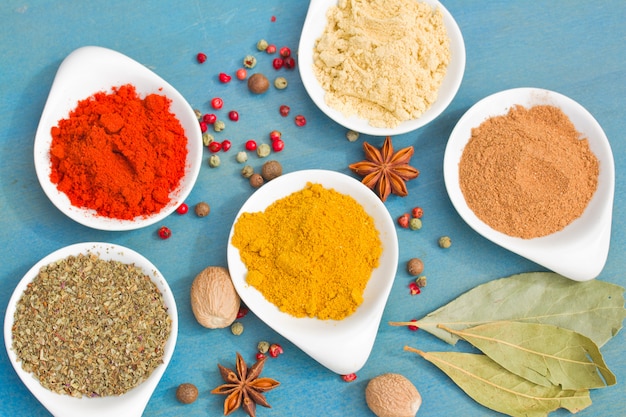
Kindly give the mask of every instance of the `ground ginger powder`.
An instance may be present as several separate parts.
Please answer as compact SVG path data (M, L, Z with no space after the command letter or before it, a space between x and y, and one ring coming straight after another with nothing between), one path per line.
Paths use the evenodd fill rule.
M340 320L355 312L363 300L363 293L373 271L379 264L379 259L382 253L382 244L373 220L353 198L318 184L309 183L305 188L273 203L263 212L243 213L235 224L232 244L239 249L240 256L248 270L246 281L261 292L265 298L284 312L296 317L316 317L320 319Z
M327 25L323 33L314 46L314 73L325 91L325 101L331 107L342 112L347 117L355 115L368 120L372 127L392 128L404 121L418 118L436 101L439 88L446 73L450 58L449 40L440 9L434 9L428 4L413 0L340 0L336 6L331 7L327 13Z

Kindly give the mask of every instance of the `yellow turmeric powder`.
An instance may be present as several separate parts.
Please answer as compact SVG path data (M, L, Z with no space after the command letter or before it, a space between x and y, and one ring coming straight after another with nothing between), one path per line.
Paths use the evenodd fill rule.
M363 293L373 271L378 265L382 250L382 244L373 220L358 202L351 197L317 184L308 183L304 189L293 193L271 204L264 212L242 213L235 225L232 244L239 249L241 259L248 269L246 281L260 291L266 299L275 305L282 311L296 317L316 317L323 320L329 319L340 320L354 313L363 300Z

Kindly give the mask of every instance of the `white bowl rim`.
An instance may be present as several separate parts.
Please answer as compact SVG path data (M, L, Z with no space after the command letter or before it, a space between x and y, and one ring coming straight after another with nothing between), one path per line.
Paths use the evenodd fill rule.
M85 226L100 230L115 231L133 230L151 225L160 221L175 211L178 206L186 199L195 184L202 162L202 138L196 115L191 107L180 93L172 86L145 66L121 53L110 49L97 46L84 46L73 51L62 62L57 72L39 122L34 141L34 164L40 185L51 202L62 212L75 221ZM109 218L98 215L94 210L73 206L67 196L58 190L50 180L51 169L49 155L51 141L50 130L60 119L68 117L69 112L75 108L79 100L85 99L98 92L109 92L112 87L129 84L134 84L139 96L155 93L167 96L171 101L170 111L176 115L184 129L187 137L188 154L185 166L185 174L178 188L170 193L170 202L157 213L148 216L127 220Z
M63 247L49 254L33 265L16 286L12 294L5 314L4 329L5 346L11 364L22 381L35 397L51 412L56 415L60 413L68 417L78 417L88 415L98 417L113 414L118 411L118 415L141 415L151 396L167 367L175 350L178 332L178 315L176 303L172 292L165 278L151 262L136 251L123 246L102 242L83 242ZM119 261L139 267L153 281L160 291L171 318L171 332L164 349L163 363L156 368L146 380L123 395L95 398L77 398L56 393L44 388L32 374L23 370L12 347L12 327L17 304L27 286L37 275L42 267L51 263L69 256L88 253L96 254L102 259Z
M466 54L464 41L460 28L451 13L438 0L420 0L434 7L440 8L444 17L444 21L450 40L451 59L446 74L439 89L439 96L429 109L418 118L403 122L395 128L381 128L371 126L367 120L357 116L345 117L342 112L327 105L324 98L325 92L319 83L313 71L313 50L315 42L323 32L326 25L326 12L329 7L337 4L337 0L311 0L308 13L304 24L298 49L299 69L303 84L308 94L319 109L335 122L344 127L357 132L374 136L395 136L411 132L424 126L436 119L450 105L462 83L466 62Z
M228 250L228 265L233 283L243 302L264 322L323 365L335 372L341 374L356 372L367 360L375 339L379 323L395 278L398 259L398 245L395 225L385 206L375 193L354 178L339 172L317 169L308 169L285 174L265 184L251 195L238 212L230 232ZM262 211L273 202L305 187L308 182L321 184L323 186L351 196L373 217L383 245L383 253L380 259L380 265L373 272L364 294L364 302L352 315L340 321L311 318L296 318L278 310L276 306L265 299L259 291L245 282L246 267L241 261L238 249L232 245L234 226L242 213Z
M475 104L460 118L451 134L446 147L443 166L445 185L453 206L466 223L482 236L503 247L573 280L584 281L598 277L607 259L609 247L615 182L615 170L613 156L608 138L595 118L581 105L565 95L547 89L532 87L520 87L497 92L482 99ZM583 214L562 230L547 236L531 239L523 239L509 236L493 229L479 219L468 206L460 190L458 166L465 144L469 141L471 128L476 127L489 117L506 114L512 106L517 105L528 107L541 104L553 105L561 109L588 140L590 148L600 162L600 170L597 190Z

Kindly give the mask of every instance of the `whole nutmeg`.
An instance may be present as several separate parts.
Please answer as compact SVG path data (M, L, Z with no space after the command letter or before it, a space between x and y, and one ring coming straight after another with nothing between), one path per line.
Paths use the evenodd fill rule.
M224 328L231 325L235 320L240 307L240 298L235 289L228 271L226 268L215 266L209 266L197 275L194 280L191 287L191 305L193 313L196 319L202 326L213 329L220 328Z
M400 374L390 373L386 373L378 376L370 380L366 388L366 402L371 411L378 417L414 417L421 406L422 400L421 396L413 384L406 378Z
M269 181L282 175L282 166L277 160L271 160L264 163L262 167L261 174L264 180Z
M254 188L258 188L263 185L264 181L263 177L259 174L257 173L253 173L249 178L250 185Z
M424 269L424 265L421 259L417 258L413 258L408 261L407 266L407 270L410 275L415 276L416 276L422 273Z
M198 396L198 391L197 387L193 384L189 383L183 383L178 386L176 392L176 397L178 401L184 404L190 404L194 402Z
M259 73L255 73L248 78L248 87L251 92L255 94L260 94L265 93L269 89L270 83L268 79L263 74Z

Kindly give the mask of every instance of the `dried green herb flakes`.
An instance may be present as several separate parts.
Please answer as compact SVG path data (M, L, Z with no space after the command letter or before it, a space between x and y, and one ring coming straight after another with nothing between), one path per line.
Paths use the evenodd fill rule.
M144 381L163 361L164 347L171 331L171 320L161 294L157 287L143 271L134 265L111 260L106 261L93 254L81 254L63 259L43 267L24 292L17 305L12 329L14 350L25 371L33 373L43 386L52 391L77 397L85 396L94 397L121 395Z

